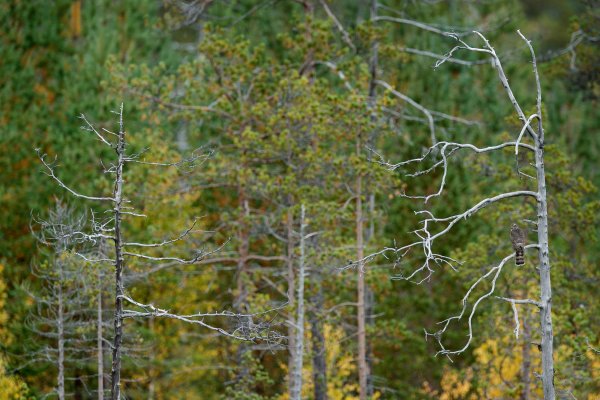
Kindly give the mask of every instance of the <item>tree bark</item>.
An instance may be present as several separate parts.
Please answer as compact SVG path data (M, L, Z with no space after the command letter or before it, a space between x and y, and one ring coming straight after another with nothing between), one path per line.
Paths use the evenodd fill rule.
M293 386L291 390L291 400L301 400L302 388L302 378L304 343L304 308L305 256L305 207L303 203L301 206L300 225L300 254L298 262L298 271L297 304L296 311L297 315L295 323L295 352L293 376L294 374Z
M64 277L62 271L62 261L59 260L59 269L58 296L58 361L57 359L58 367L57 388L59 400L65 400L65 380L64 367L65 351L64 320L63 288L62 286Z
M294 378L295 380L294 369L296 364L295 360L296 356L295 352L296 348L295 343L295 330L293 321L293 317L295 308L295 296L294 291L295 287L294 258L293 215L291 208L291 201L289 201L288 206L286 226L287 235L287 282L288 286L287 291L290 313L288 319L288 350L289 354L288 365L288 377L290 398L292 398L292 389L295 385Z
M323 331L323 325L321 321L321 316L318 312L323 309L324 303L322 284L322 278L319 270L315 269L312 273L313 279L315 286L313 293L310 300L311 304L311 310L309 313L309 321L311 328L312 356L314 391L314 400L327 400L327 376L326 353L325 337Z
M553 333L551 313L551 305L552 297L549 252L548 227L547 194L546 190L543 143L543 132L541 128L535 141L535 160L537 173L538 195L538 205L537 209L538 215L538 233L539 255L540 264L539 269L541 300L540 314L541 330L542 374L543 391L545 400L555 400L554 376L553 353Z
M371 44L371 53L369 61L369 72L370 76L369 81L368 105L371 112L371 120L375 121L377 117L375 113L376 100L377 96L376 90L376 86L378 62L378 42L375 39ZM375 230L375 221L374 217L375 203L375 196L373 192L368 192L368 212L369 226L366 238L367 242L374 236ZM367 372L366 383L366 397L372 397L374 390L370 372L372 367L372 360L370 356L370 347L366 340L366 333L365 336L365 355ZM363 299L367 298L368 301L363 300L364 308L367 310L368 315L372 315L373 299L372 293L367 286L364 291ZM377 16L377 0L371 0L370 5L370 18L373 23ZM373 143L377 134L376 128L369 136L369 146L374 147ZM372 318L367 319L365 314L365 330L366 324L373 325Z
M357 267L357 300L358 354L359 395L361 400L367 400L368 368L366 353L366 329L365 306L365 286L364 263L360 261ZM362 176L359 172L356 182L356 212L355 216L356 230L356 241L357 259L362 260L364 257L362 201ZM358 138L356 148L357 154L360 154L360 138Z
M120 379L121 367L121 360L123 329L123 305L124 287L122 275L125 263L122 250L123 242L121 230L123 183L123 172L125 149L125 133L123 123L123 106L121 103L120 116L120 126L116 150L118 157L114 190L114 223L115 229L114 233L115 253L115 304L114 327L114 338L112 356L111 383L111 400L121 400L121 383Z
M99 273L98 280L97 309L97 372L98 376L97 380L98 400L104 400L104 377L103 370L104 366L103 351L103 321L102 290L102 282L103 278L102 273Z

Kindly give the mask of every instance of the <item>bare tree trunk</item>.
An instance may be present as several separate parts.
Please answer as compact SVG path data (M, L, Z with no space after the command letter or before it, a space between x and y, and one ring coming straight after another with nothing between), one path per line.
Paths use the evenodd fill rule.
M374 314L374 294L370 287L366 284L365 291L365 323L366 327L373 327L375 321L373 316ZM367 397L370 398L374 395L374 389L372 369L373 361L372 354L372 342L368 341L366 343L366 359L369 373L367 377Z
M288 349L289 353L288 366L288 377L290 398L292 398L292 389L295 384L294 380L295 376L293 372L296 364L295 360L296 356L295 351L295 330L293 320L293 312L295 309L295 293L294 295L295 283L294 264L293 262L294 258L293 215L291 208L291 202L288 202L288 206L286 226L287 234L287 280L288 286L287 293L290 311L290 315L288 318Z
M545 400L555 400L554 376L553 353L553 334L551 314L551 303L552 297L549 255L548 222L547 200L544 163L543 156L543 132L540 127L535 143L535 160L537 172L538 194L538 232L539 254L540 265L539 269L541 296L541 305L540 309L541 329L542 373L543 392Z
M293 372L294 378L293 383L294 385L291 390L291 400L301 400L302 386L302 373L304 345L304 307L305 255L305 207L303 203L301 206L300 225L300 256L298 262L298 276L297 299L297 317L295 323L295 354L294 361L295 363Z
M357 318L358 334L358 367L360 400L367 400L368 366L366 356L366 329L365 306L365 288L364 263L360 261L357 268ZM362 196L362 175L359 174L356 181L356 213L355 218L356 228L356 238L357 260L363 260L364 256L363 231ZM360 154L360 138L358 138L356 148L357 154Z
M316 269L312 272L313 280L315 287L314 292L311 296L311 310L309 313L309 321L311 328L312 356L314 391L314 400L327 400L327 377L326 354L325 338L323 332L323 326L320 318L319 311L323 309L324 299L323 300L322 280L320 270Z
M551 311L551 304L552 298L549 253L547 198L544 159L544 148L545 136L543 127L542 108L542 94L535 53L530 41L523 36L520 31L516 31L526 43L531 53L533 71L535 76L537 97L536 102L538 127L537 134L534 138L535 165L537 176L537 203L538 221L537 225L538 231L540 289L541 293L540 304L542 367L542 377L544 400L555 400L553 352L553 335ZM519 115L525 120L522 110Z
M93 133L104 144L115 150L118 159L105 171L115 174L112 197L83 195L70 188L57 177L53 166L45 161L46 155L37 150L41 162L48 171L48 175L54 179L58 184L76 197L94 201L111 202L113 217L103 223L97 224L93 218L93 234L77 231L73 232L65 237L75 237L95 243L99 237L113 240L115 248L115 256L112 260L115 270L115 289L114 334L112 350L111 381L111 400L121 400L121 379L123 332L123 322L125 317L147 317L158 316L175 319L205 327L229 337L244 340L252 340L263 334L270 337L270 332L264 332L263 324L256 326L250 325L245 332L238 333L237 329L231 333L220 327L208 325L204 320L205 317L215 317L216 313L198 313L191 315L181 315L173 314L166 310L155 307L151 304L143 304L128 297L125 293L123 275L125 267L125 256L131 256L154 261L174 261L178 264L195 264L215 252L195 252L194 258L182 259L175 257L158 257L125 251L126 247L161 247L192 233L193 225L176 239L163 241L159 243L128 243L124 241L122 230L122 218L126 215L141 217L145 216L128 210L133 208L123 206L123 202L129 203L124 197L124 165L137 159L139 155L126 155L125 131L123 120L123 104L120 105L118 134L108 131L106 133L117 136L116 144L108 140L81 114L81 118L87 125L86 130ZM124 300L145 311L123 310ZM82 380L78 378L75 382L75 396L79 395L78 389L84 389ZM89 259L84 255L77 253L77 255L90 262L105 262L107 258ZM240 318L244 315L221 312L223 317ZM179 163L149 163L164 166L175 166Z
M376 97L376 87L378 60L378 43L375 39L371 44L371 55L369 61L369 71L370 75L369 82L368 104L371 112L371 119L375 120L377 117L375 113ZM366 341L366 332L365 334L365 361L367 370L366 385L366 397L372 396L374 391L370 372L372 365L372 360L370 356L370 347ZM375 208L375 194L371 192L367 195L369 211L368 210L369 226L367 232L367 241L373 237L375 232L374 218L373 216ZM363 297L363 304L369 315L372 315L373 297L368 287L365 287ZM377 0L371 0L370 5L370 18L373 23L377 15ZM378 132L372 131L368 141L373 142ZM373 322L372 318L367 319L365 314L365 331L367 322L370 326ZM369 299L368 304L365 304L365 297ZM368 145L374 147L372 142Z
M374 40L371 45L371 56L369 62L369 71L370 75L369 86L369 107L373 108L376 96L376 88L378 60L378 43ZM371 0L370 13L370 19L373 21L377 18L377 0Z
M123 331L123 303L124 289L123 278L124 258L122 249L123 243L121 229L121 222L122 214L121 209L122 203L123 173L125 146L125 133L123 123L123 106L121 103L118 140L116 150L118 157L118 162L116 168L116 174L114 192L114 225L115 229L114 233L115 253L115 304L114 327L114 339L112 357L111 382L111 400L121 400L121 383L120 379L121 367L121 358Z
M65 351L64 344L65 346L64 327L64 317L63 290L62 286L63 282L62 265L60 260L59 262L60 273L58 285L58 335L58 373L57 382L58 388L57 388L59 400L65 400L65 380L64 367Z
M152 380L149 382L148 391L148 400L154 400L155 396L155 385L153 380ZM150 378L152 379L154 378Z
M98 400L104 400L104 377L103 370L104 366L103 353L103 321L102 290L102 282L103 278L102 273L100 273L98 279L97 310L97 372L98 376L97 381L98 389Z

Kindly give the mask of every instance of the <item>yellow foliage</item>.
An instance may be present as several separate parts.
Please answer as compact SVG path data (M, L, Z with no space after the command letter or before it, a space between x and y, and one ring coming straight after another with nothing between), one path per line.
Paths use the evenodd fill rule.
M421 391L430 398L445 400L468 400L494 398L513 398L519 391L518 383L522 381L521 373L522 361L522 346L527 344L520 342L515 346L514 336L508 335L501 338L487 340L473 351L477 364L462 371L448 367L444 371L440 384L440 390L433 389L426 381ZM531 371L539 370L539 357L532 353L531 358ZM539 386L533 385L530 389L533 396L541 398L542 394ZM474 379L476 374L479 385L474 386ZM562 357L568 357L566 352Z
M479 398L472 390L473 370L470 368L467 369L465 374L461 374L460 371L447 367L446 366L441 382L441 391L433 390L427 381L423 383L423 392L431 398L435 398L441 400L475 400Z
M359 385L356 376L356 370L355 355L347 350L348 346L343 346L345 335L344 331L340 328L325 324L324 327L324 333L327 351L326 357L327 373L327 390L328 398L332 400L358 400ZM303 369L303 383L302 398L312 398L312 394L314 389L312 377L312 369L310 363L306 362ZM286 392L278 396L278 400L288 400L290 395ZM381 392L375 392L371 398L373 400L381 399ZM283 371L287 373L288 369L287 364L282 364L281 367ZM307 362L311 358L305 357ZM311 340L307 337L306 342Z
M80 36L82 32L81 7L81 0L77 0L71 4L71 11L69 28L69 32L71 37L75 38Z
M600 382L600 356L591 349L587 349L586 356L590 362L591 370L591 377L595 382ZM600 400L600 393L589 394L587 400Z
M493 398L502 398L507 388L505 382L516 382L520 379L519 377L522 358L520 351L514 351L509 355L502 354L499 348L505 348L510 347L509 341L513 337L506 337L502 339L500 345L496 339L490 339L486 341L474 351L478 364L487 365L486 375L485 380L488 386L486 394Z
M7 374L5 366L5 361L0 355L0 400L18 400L25 399L26 387L25 383L16 377ZM6 343L9 337L6 331L6 323L8 319L8 314L3 310L6 302L6 285L2 279L0 279L0 340ZM0 262L0 278L1 278L4 267Z
M440 397L441 400L465 399L471 389L471 381L473 377L473 371L469 368L467 371L467 376L462 380L457 371L453 370L448 373L445 373L441 383L442 387L443 393Z
M4 364L4 360L0 357L0 400L20 400L25 399L26 391L26 384L16 377L12 376L6 374L6 370Z
M8 320L8 316L4 308L6 300L6 285L2 279L0 279L0 340L6 343L8 340L8 336L5 327ZM0 262L0 278L1 278L4 267Z

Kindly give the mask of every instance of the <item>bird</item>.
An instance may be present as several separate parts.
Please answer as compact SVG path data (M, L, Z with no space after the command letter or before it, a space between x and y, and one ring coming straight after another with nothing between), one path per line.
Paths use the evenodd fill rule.
M524 230L519 227L515 222L511 227L510 235L513 248L515 251L515 265L520 266L524 265L525 263L524 248L525 244L526 234Z

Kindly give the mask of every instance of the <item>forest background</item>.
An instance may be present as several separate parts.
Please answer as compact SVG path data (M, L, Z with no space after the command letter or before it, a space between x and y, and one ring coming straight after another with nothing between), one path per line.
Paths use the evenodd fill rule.
M69 218L91 217L90 204L75 201L43 171L36 149L58 159L61 179L85 193L112 190L99 160L108 156L92 133L80 130L82 113L99 128L115 129L114 111L124 102L124 118L132 153L141 152L144 161L183 161L174 168L130 169L125 178L132 185L127 195L148 219L126 221L130 240L165 240L197 220L194 238L174 244L170 250L180 257L197 250L219 250L198 265L168 266L133 261L128 268L129 292L148 303L181 313L208 312L259 313L269 328L286 336L297 313L298 259L306 265L301 393L303 398L359 399L357 304L358 269L343 267L356 258L356 215L364 222L365 255L406 240L418 224L414 211L422 207L422 200L404 198L403 193L434 192L441 177L438 170L429 181L407 177L378 164L374 151L392 162L414 157L431 144L432 130L427 114L378 85L372 97L373 42L378 44L377 77L431 111L437 140L460 139L483 146L518 133L520 126L490 64L477 55L456 53L454 60L434 69L433 64L457 43L439 32L481 30L496 48L517 97L533 111L535 92L528 49L515 33L518 28L531 40L538 55L545 118L555 341L556 385L559 398L600 399L598 226L600 53L600 7L597 1L380 1L376 14L391 18L373 21L370 1L310 1L24 1L8 0L0 4L0 344L0 399L41 398L45 395L58 396L54 299L57 264L74 274L59 284L69 291L73 311L63 373L66 398L102 398L108 391L110 344L97 346L93 310L98 310L107 340L111 334L111 266L83 261L71 248L59 253L39 241L40 221L65 212ZM376 258L364 267L368 382L369 397L389 399L523 399L540 397L534 310L521 310L521 336L515 338L511 306L491 298L481 304L475 317L475 336L467 352L449 359L439 355L436 340L426 340L423 333L460 309L461 298L481 271L510 251L509 228L525 216L517 205L495 206L455 229L441 248L464 262L458 271L441 267L420 286L400 279L405 262ZM126 323L126 351L123 367L123 391L129 399L289 399L290 393L289 340L244 342L180 321L152 317ZM455 158L446 195L426 205L435 215L449 215L504 187L523 185L514 168L514 155L510 152L480 159L467 154ZM534 261L501 277L499 294L537 292ZM445 336L448 347L462 347L467 331L461 322ZM230 332L251 322L216 318L214 325ZM104 375L98 376L97 349L105 353ZM301 230L315 233L303 243Z

